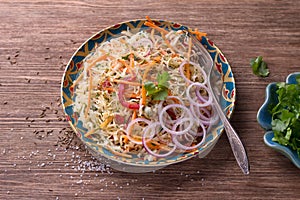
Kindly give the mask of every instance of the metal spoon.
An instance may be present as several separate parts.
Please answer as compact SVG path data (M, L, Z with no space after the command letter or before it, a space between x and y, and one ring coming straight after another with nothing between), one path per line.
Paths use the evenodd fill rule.
M234 155L239 166L243 172L245 174L249 174L249 164L246 151L245 148L236 132L231 125L220 106L219 101L218 101L215 93L211 85L212 80L214 75L212 72L213 66L213 61L206 49L193 34L188 34L188 36L191 37L192 41L194 45L194 49L197 53L198 54L198 58L197 60L200 64L200 66L204 67L204 71L207 73L208 81L208 87L212 94L214 105L219 116L224 125L225 130Z

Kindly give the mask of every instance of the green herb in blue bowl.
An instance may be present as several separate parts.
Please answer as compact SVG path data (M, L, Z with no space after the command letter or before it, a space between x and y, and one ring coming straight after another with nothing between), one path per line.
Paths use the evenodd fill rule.
M264 140L265 144L276 150L280 152L290 159L299 169L300 167L300 72L290 74L287 78L286 82L272 83L269 84L266 89L266 99L264 103L261 107L258 112L257 119L260 125L267 131L264 136Z

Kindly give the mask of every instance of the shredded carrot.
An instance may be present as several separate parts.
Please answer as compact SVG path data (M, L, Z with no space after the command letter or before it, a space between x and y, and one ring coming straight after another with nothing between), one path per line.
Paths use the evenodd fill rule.
M142 94L141 92L142 98L142 105L146 105L147 92L144 86L142 86Z
M132 140L133 139L138 142L141 142L142 141L142 137L140 136L132 136Z
M147 21L143 24L157 30L160 32L165 42L172 52L174 55L175 53L174 49L171 45L170 42L166 39L165 35L169 33L168 31L160 27L159 27L156 25L154 23L150 18L149 16L146 16ZM154 35L153 37L153 43L154 41Z
M86 137L87 137L95 133L96 129L93 129L88 132L83 135Z
M181 104L179 100L176 98L169 98L172 100L177 104Z
M144 86L144 84L147 78L148 73L151 68L155 63L156 62L151 62L147 67L145 70L145 71L142 78L142 84L143 82L141 93L142 98L141 103L142 105L146 105L147 92Z
M187 57L188 62L189 63L185 64L184 68L185 67L186 76L189 80L191 78L190 65L190 61L192 46L192 39L190 36L189 40L189 44L188 48Z
M113 61L115 62L112 62L110 66L112 69L117 68L121 66L121 63L117 61Z
M154 61L158 63L161 61L161 56L157 56L153 58Z
M147 21L143 24L157 30L158 31L161 33L166 34L170 33L166 30L156 25L155 24L148 21Z
M92 86L93 77L91 73L89 73L89 80L88 95L88 100L87 105L85 109L85 118L87 118L89 111L91 102L91 98Z
M156 150L160 149L161 144L155 141L153 141L149 140L151 141L146 142L148 147L151 149L156 149Z
M145 16L146 20L149 22L154 24L154 23L150 17L149 16Z
M74 88L83 77L84 73L82 71L81 73L73 83L71 87L72 88Z
M131 131L132 132L133 127L131 127L128 134L130 135L128 135L126 136L132 138L130 140L136 141L137 142L141 142L142 141L142 137L134 135L135 136L130 136Z
M99 57L90 64L87 68L87 70L91 69L94 65L96 65L97 62L107 59L108 56L105 54Z
M136 86L141 86L143 85L137 82L126 81L126 80L113 79L112 82L124 84Z
M104 87L103 89L109 92L114 92L116 90L114 88L108 87Z
M136 119L137 117L137 111L135 110L133 110L132 120Z
M142 64L141 63L140 67L143 68L149 65L149 62L146 62Z
M188 80L191 80L191 76L190 65L191 64L187 63L184 65L185 71L185 75Z
M101 56L97 58L97 59L90 63L90 64L86 69L88 72L97 62L107 59L107 55L105 54ZM83 71L73 83L71 87L74 88L83 77L84 74Z
M172 54L176 54L173 47L172 46L168 40L163 33L162 35L161 33L162 37L167 45L170 49L172 53Z
M100 125L100 128L103 129L105 129L110 122L113 122L111 121L115 118L112 116L107 117Z
M129 73L134 74L131 67L130 68L130 64L129 66L128 64L125 60L119 59L118 60L119 62L123 64L123 66L124 66L128 69Z
M158 150L162 150L169 151L170 149L170 147L168 147L164 144L160 143L159 142L154 140L151 140L146 142L148 147L151 149Z
M127 62L126 64L126 61L121 59L120 59L118 59L118 62L122 63L126 68L130 68L130 67Z
M197 39L201 41L202 37L203 36L207 36L207 33L198 31L197 27L193 32L193 30L189 30L190 33L196 35Z
M128 98L132 98L130 99L135 98L140 98L140 94L138 93L139 94L133 93L129 94L125 94L125 96Z
M126 44L126 43L125 39L121 38L120 37L120 42L124 44Z
M189 43L187 55L188 64L190 61L191 54L192 48L192 44L193 46L192 42L192 38L190 36L189 38L189 42L188 45Z
M173 58L178 57L180 56L178 54L174 54L170 56Z
M130 61L130 69L133 69L134 67L134 56L132 52L129 57Z
M120 138L120 143L123 143L123 139L125 144L126 142L126 145L129 141L128 137L126 136L128 135L121 135Z

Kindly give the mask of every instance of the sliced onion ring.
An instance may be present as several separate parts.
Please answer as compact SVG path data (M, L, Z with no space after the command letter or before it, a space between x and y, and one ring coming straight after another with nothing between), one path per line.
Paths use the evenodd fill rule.
M148 124L148 125L152 122L148 120L143 118L137 118L133 120L128 124L126 131L126 134L129 140L134 143L137 144L142 144L142 141L137 141L136 139L132 138L131 133L131 129L134 124L139 122L143 122Z
M186 95L191 104L201 107L205 107L211 105L213 100L212 97L212 95L208 88L203 84L201 83L193 83L188 86L186 91ZM190 91L193 86L199 87L205 89L207 91L208 95L208 99L204 102L198 103L196 99L195 101L192 97L191 98Z
M159 114L159 121L163 129L167 132L171 134L178 135L183 134L189 131L192 127L194 123L193 116L190 110L186 107L180 104L171 104L164 107ZM186 118L190 119L190 122L188 126L185 130L179 131L175 131L167 127L166 126L164 121L164 117L163 117L165 112L171 108L179 108L185 111L186 114L187 112L188 117ZM181 120L182 120L182 116L178 119Z
M156 133L155 134L155 129L157 126L161 126L159 122L154 122L145 129L142 139L142 143L147 152L152 155L156 157L163 158L161 157L166 157L172 154L176 149L177 148L176 145L173 144L172 146L174 147L170 148L170 151L167 152L163 154L161 154L157 153L151 150L149 146L146 144L154 137ZM149 136L146 136L149 131L151 131ZM170 146L170 143L169 144Z
M209 126L213 125L218 121L219 117L215 109L216 109L213 105L211 106L212 110L210 112L210 116L209 117L205 117L204 115L200 113L199 109L200 109L206 113L207 112L209 112L205 107L198 107L194 105L190 105L190 109L192 112L192 113L194 116L199 122Z
M182 118L178 120L177 120L175 124L173 125L172 130L173 131L175 132L170 134L177 135L182 135L191 130L192 126L190 128L190 124L194 125L193 124L193 121L192 123L190 118ZM184 127L182 127L183 124L184 126L185 122L190 122L188 128ZM179 126L180 130L188 130L186 131L176 131L178 128Z
M179 148L185 150L191 150L197 148L202 145L205 140L206 134L206 130L204 126L202 126L204 125L200 123L199 125L200 125L203 131L202 140L197 144L193 146L187 146L180 143L177 138L179 136L177 135L172 135L172 139L175 145Z

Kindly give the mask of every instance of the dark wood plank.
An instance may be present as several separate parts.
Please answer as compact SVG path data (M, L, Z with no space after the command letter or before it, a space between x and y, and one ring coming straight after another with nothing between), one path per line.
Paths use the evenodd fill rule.
M228 0L194 1L139 1L135 0L109 1L37 1L33 0L19 1L1 0L0 5L0 158L0 199L168 199L300 199L300 179L299 170L283 156L266 147L263 142L263 131L256 122L257 110L264 101L265 87L270 82L284 81L288 74L300 70L299 62L300 50L300 2L284 0L244 1L233 2ZM213 150L206 158L200 159L195 158L185 162L167 167L154 173L132 174L115 171L92 159L89 153L84 150L80 141L74 138L67 122L63 120L62 108L59 102L60 90L60 81L63 74L64 67L75 50L89 37L103 28L120 22L143 17L147 14L154 18L173 21L205 31L223 52L230 63L235 77L237 92L237 102L231 122L239 133L247 149L251 166L250 176L244 176L239 169L232 154L227 138L224 134ZM253 75L249 63L250 59L261 54L268 63L271 74L266 78L259 78ZM71 137L71 145L66 144Z

